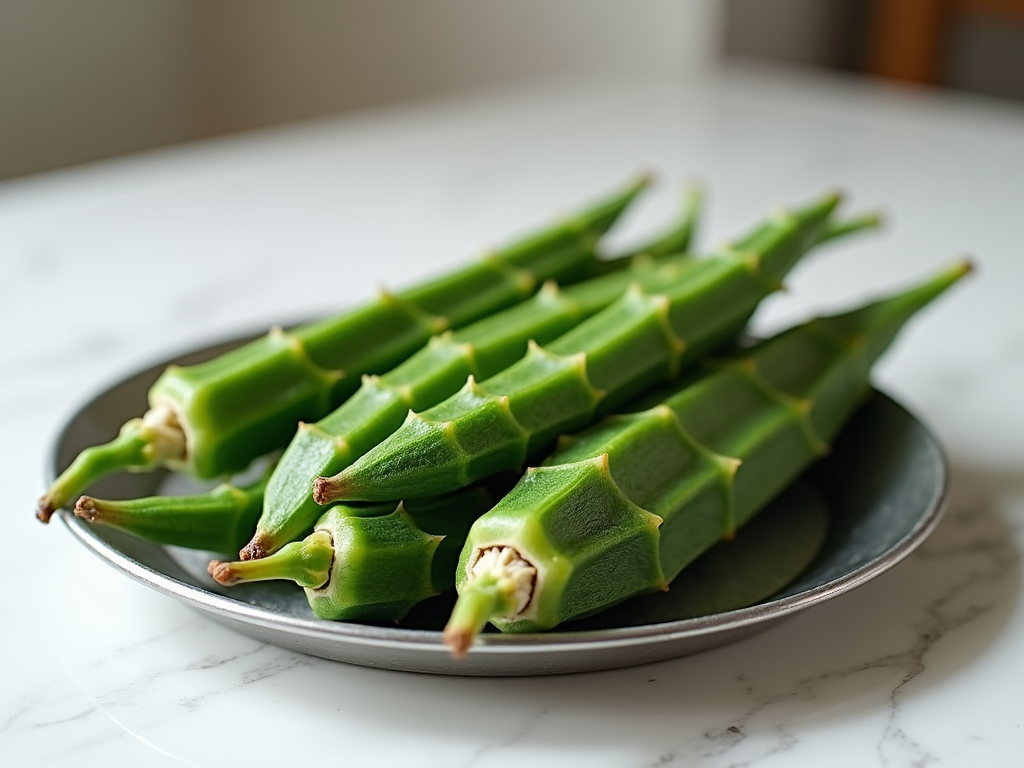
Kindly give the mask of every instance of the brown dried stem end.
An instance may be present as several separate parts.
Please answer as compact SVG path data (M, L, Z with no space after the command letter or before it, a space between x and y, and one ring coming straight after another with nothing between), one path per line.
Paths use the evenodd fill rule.
M225 586L230 586L234 584L238 581L232 570L231 563L214 560L208 564L208 573L219 583Z
M49 523L56 509L55 505L48 494L40 499L37 507L36 516L39 521L45 524Z
M331 503L339 498L343 495L347 485L342 480L330 477L318 477L314 482L312 496L316 503L323 506Z
M95 523L99 516L95 501L92 497L82 495L76 503L74 510L74 514L78 517L83 519L90 523Z
M443 633L443 641L449 648L454 658L461 659L467 655L475 639L476 633L467 628L460 628L446 627Z
M268 555L264 538L258 531L253 537L251 541L242 548L239 553L240 560L245 561L262 559Z

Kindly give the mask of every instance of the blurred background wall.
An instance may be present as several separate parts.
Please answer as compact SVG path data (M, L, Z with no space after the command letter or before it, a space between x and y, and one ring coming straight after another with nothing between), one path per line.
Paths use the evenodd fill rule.
M0 178L7 177L195 138L268 125L396 100L519 80L565 76L583 72L666 77L712 60L717 44L716 0L251 0L0 0Z
M0 0L0 179L193 139L394 101L517 81L577 76L674 78L733 59L771 59L792 65L834 68L942 87L966 88L1010 98L1024 98L1024 0Z

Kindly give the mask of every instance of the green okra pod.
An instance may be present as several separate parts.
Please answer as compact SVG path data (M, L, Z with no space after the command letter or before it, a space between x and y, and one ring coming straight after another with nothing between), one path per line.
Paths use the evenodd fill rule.
M147 471L164 465L205 479L240 472L254 459L286 444L299 421L318 420L356 390L362 374L388 370L421 346L431 336L449 327L458 327L525 299L546 279L573 280L590 274L601 268L593 247L648 181L643 178L622 191L548 229L524 239L465 268L394 295L386 294L359 309L288 331L273 329L268 335L204 363L190 366L170 366L149 391L150 409L143 417L127 422L113 442L84 450L50 487L38 504L37 515L43 523L100 477L118 470Z
M760 344L750 353L700 376L650 410L607 419L564 444L539 468L531 470L502 501L473 525L456 573L460 597L444 636L457 655L465 652L487 621L508 632L538 631L600 611L633 595L663 589L687 564L722 538L728 538L824 452L869 389L869 370L908 319L970 271L965 261L908 290L841 315L816 319Z
M533 344L523 359L480 384L471 376L461 391L422 413L411 413L401 428L340 473L316 480L313 497L320 505L343 499L375 501L442 494L492 473L517 469L561 433L578 430L600 412L608 412L645 389L675 376L681 368L738 332L761 300L779 287L788 270L820 237L839 198L832 194L795 213L779 212L730 249L687 265L673 283L652 294L633 289L621 299L545 347Z
M106 500L83 496L77 501L74 511L75 515L91 523L110 526L155 543L225 553L233 552L246 541L261 512L265 490L273 468L269 466L255 482L245 485L223 483L206 493L182 496L157 496L126 500Z
M527 301L453 332L434 337L429 344L396 368L381 376L365 376L361 388L336 410L315 424L300 423L297 433L285 451L269 484L263 512L252 539L240 553L242 560L261 558L307 533L323 510L311 497L315 478L340 472L401 426L408 412L425 410L457 392L469 375L479 379L491 377L525 355L528 342L547 343L616 300L633 283L653 292L671 284L688 259L681 255L658 263L641 258L632 266L561 289L551 282ZM681 222L657 239L640 249L638 253L664 256L689 246L701 197L691 191Z
M209 573L224 586L263 580L291 580L303 587L309 604L318 617L333 620L369 620L400 621L415 604L453 588L456 564L471 523L494 504L511 483L470 487L438 499L389 502L359 506L336 505L323 512L312 533L300 541L288 543L278 551L259 560L210 563Z
M634 596L608 609L560 626L560 630L573 632L674 622L744 608L768 599L793 582L810 566L825 544L829 526L829 512L824 501L809 483L798 481L789 486L729 539L723 539L686 566L671 582L668 590Z

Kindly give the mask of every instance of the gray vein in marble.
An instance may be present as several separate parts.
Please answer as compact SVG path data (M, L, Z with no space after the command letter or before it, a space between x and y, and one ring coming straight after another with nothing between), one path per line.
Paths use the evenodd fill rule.
M203 672L270 651L277 656L252 669L245 669L240 674L242 682L229 686L233 689L292 667L308 663L304 658L294 660L294 655L264 644L246 640L254 646L239 653L221 658L210 656L187 666L172 665L135 678L95 695L58 646L53 654L76 690L56 700L48 688L61 687L56 679L47 688L30 699L24 697L16 703L15 711L0 728L0 732L19 733L24 737L30 732L78 721L87 721L91 724L67 733L57 742L50 741L45 754L37 755L44 761L63 757L74 758L82 751L106 744L128 735L149 749L177 762L189 765L193 764L152 742L125 723L119 715L119 711L137 707L150 696L158 680L165 679L175 680L177 675L185 670ZM106 677L102 668L112 666L116 670L123 668L127 659L145 654L147 648L165 642L168 637L209 624L195 621L162 630L157 634L111 648L112 653L92 657L88 666L89 674ZM95 715L110 722L115 728L96 727ZM210 693L191 701L184 700L187 709L194 711L196 703ZM54 713L58 700L64 701L63 712ZM86 708L82 709L78 693L86 699ZM279 656L288 656L284 662Z
M90 747L108 743L127 737L133 739L148 749L173 761L194 768L202 768L199 764L175 754L152 742L133 730L107 710L100 706L88 714L96 713L101 715L114 725L115 729L105 735L97 735L93 737L71 743L62 743L65 748L52 753L50 757L57 757L63 755L74 755L79 758L82 752ZM95 735L95 730L89 732Z
M549 712L549 708L544 708L531 718L513 735L507 739L498 743L483 745L473 753L467 762L463 764L463 768L469 768L480 763L487 755L497 749L512 747L520 742L536 729L542 720Z
M227 666L235 662L267 653L273 654L271 658L255 667L246 669L241 672L238 682L217 690L209 690L199 695L180 699L178 704L192 712L203 702L211 698L269 678L281 673L294 669L312 666L315 662L311 658L280 649L268 644L261 644L256 649L220 659L208 657L202 661L189 665L186 670L204 670Z
M774 725L770 739L759 738L749 746L757 751L752 757L735 754L747 740L752 721L763 712L786 702L818 700L820 684L877 670L894 670L903 672L888 694L889 713L875 749L882 765L904 765L919 768L938 761L939 757L905 731L901 721L907 687L928 669L926 658L939 641L990 611L995 604L971 602L958 608L956 601L979 586L1001 582L1010 577L1018 556L1012 542L1005 537L974 530L981 517L992 512L980 502L950 511L947 525L971 531L971 537L962 543L926 545L912 557L922 563L960 558L968 558L971 567L963 569L960 577L922 607L924 617L914 622L915 638L908 648L867 660L849 667L801 679L790 690L774 694L759 695L745 674L735 678L756 701L753 705L727 725L705 731L701 739L686 743L664 753L648 766L659 766L673 763L688 764L732 756L737 759L722 764L734 768L744 768L771 756L792 749L800 739L780 724Z
M1016 551L1007 539L997 538L975 538L960 544L941 547L923 547L916 556L920 561L943 560L954 557L973 557L990 567L969 571L964 579L952 585L946 593L937 597L925 607L926 618L917 624L918 636L913 645L902 653L880 658L856 668L851 672L886 666L907 668L905 673L890 695L891 710L888 724L877 747L883 764L888 765L898 757L892 753L900 753L910 761L901 763L919 768L940 759L907 734L898 722L906 687L927 669L925 657L934 646L948 634L961 628L992 609L992 604L982 605L970 604L958 611L952 605L957 598L979 585L998 582L1007 579L1017 558ZM970 525L980 517L983 510L977 506L958 509L952 516L954 523Z
M0 726L0 733L4 733L14 726L18 721L24 719L29 714L33 707L47 700L46 696L39 694L33 697L22 697L14 702L14 711ZM78 719L82 715L78 715L73 717L52 721L55 723ZM38 723L31 727L38 725L46 725L50 723Z
M102 706L114 705L119 704L124 705L138 691L148 690L155 682L167 677L174 677L184 670L187 671L204 670L226 665L231 662L262 653L270 647L261 644L255 648L225 659L222 663L212 664L202 662L190 664L182 668L172 667L156 671L133 680L127 685L105 693L97 698ZM164 638L156 637L127 647L136 648ZM211 694L208 693L187 701L195 703ZM187 707L194 708L194 706L183 701ZM109 660L116 660L118 656L114 655Z
M132 642L110 647L108 654L95 658L92 662L93 669L101 669L107 665L120 669L124 663L124 658L129 655L152 646L162 644L166 639L189 633L195 626L189 622L182 622L170 628L162 628L156 633ZM161 671L153 676L159 676L167 672ZM66 663L64 663L65 669L72 674Z
M219 657L212 654L205 657L199 661L189 664L183 668L189 671L215 669L226 665L238 660L260 653L268 648L266 644L261 644L251 650L236 654Z
M95 707L90 706L84 710L80 709L81 703L77 692L66 690L60 677L53 677L40 684L35 690L33 697L24 696L13 702L13 711L0 727L0 733L15 734L44 729L50 726L83 720L95 711ZM73 682L77 683L76 678L66 669ZM87 695L87 700L92 701L92 697Z
M254 669L247 671L243 676L242 685L248 685L266 679L275 675L292 669L311 666L313 661L305 656L290 652L279 653L277 657Z
M37 723L32 726L33 729L45 728L85 719L87 717L91 715L96 714L97 710L92 708L88 708L74 715L67 717L55 719Z
M93 715L98 715L115 725L115 730L99 734L95 728L90 729L86 738L75 740L63 739L58 744L64 748L55 752L51 756L78 754L89 747L113 741L128 736L157 753L185 765L194 766L197 765L178 756L155 744L130 728L111 712L109 704L111 700L116 701L120 694L135 687L140 684L144 685L161 676L168 674L174 670L167 670L148 675L124 688L109 693L99 697L93 695L85 684L69 665L61 658L61 664L77 690L88 702L89 708L73 717L47 723L38 723L36 727L86 719ZM138 647L153 642L151 638L126 647Z

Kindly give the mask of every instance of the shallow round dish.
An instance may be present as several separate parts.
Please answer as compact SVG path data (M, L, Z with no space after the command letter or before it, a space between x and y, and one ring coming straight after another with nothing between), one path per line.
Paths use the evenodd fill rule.
M204 573L210 555L146 543L112 529L90 525L63 511L60 515L74 536L101 558L143 584L189 604L225 626L291 650L355 664L428 673L468 675L527 675L578 672L636 665L689 654L731 642L767 628L789 616L847 592L886 571L918 547L938 523L947 500L947 471L944 458L933 437L911 414L887 396L875 391L844 431L831 454L800 479L827 509L829 533L819 554L795 581L771 598L750 607L689 619L621 628L511 636L485 633L465 659L453 660L435 628L400 627L330 622L314 618L301 591L288 584L268 583L223 590ZM124 421L145 411L147 389L169 362L188 364L207 359L248 339L239 339L162 362L112 385L85 405L70 419L54 445L49 470L55 477L83 447L111 440ZM154 494L168 478L165 472L142 474L119 473L96 484L89 493L104 498L130 498ZM433 627L431 618L419 620L420 627Z

